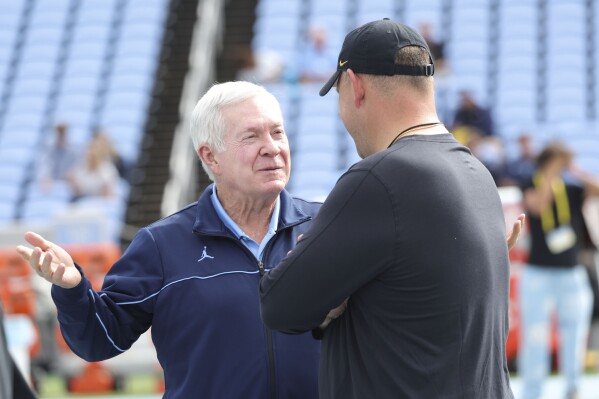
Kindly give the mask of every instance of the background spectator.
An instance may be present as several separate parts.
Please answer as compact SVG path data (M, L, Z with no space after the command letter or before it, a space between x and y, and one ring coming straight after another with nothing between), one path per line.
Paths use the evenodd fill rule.
M49 189L53 181L58 181L65 180L67 174L77 162L79 155L75 148L68 142L68 127L65 123L60 123L55 126L54 130L55 134L54 141L43 156L40 174L40 181L43 189Z
M459 141L467 145L475 136L489 136L494 134L492 116L489 110L478 104L472 93L465 91L460 92L460 102L454 117L452 130L457 130L459 133L454 132Z
M119 173L120 177L125 178L127 177L129 167L119 153L106 133L100 129L96 129L93 136L91 146L97 146L98 150L102 157L110 161L115 167Z
M533 141L531 135L524 133L518 137L518 157L506 163L506 173L502 182L503 185L508 185L513 184L521 187L529 181L534 171L536 154L533 148Z
M550 143L538 156L535 171L528 185L524 187L524 205L529 216L531 243L528 263L522 272L519 287L522 324L519 363L524 385L524 399L540 398L542 384L550 369L548 351L550 324L553 311L557 314L560 337L559 356L560 368L566 379L566 398L576 399L583 367L592 312L592 294L587 273L584 266L580 264L580 251L586 234L582 209L585 196L599 196L599 181L572 167L573 153L560 143ZM566 172L573 172L578 181L568 180Z
M70 172L68 180L73 191L73 201L89 196L112 197L115 191L119 176L118 171L109 157L102 139L93 139L87 149L84 161Z
M299 56L299 69L298 73L300 82L325 82L335 70L331 67L336 64L337 55L328 48L327 43L327 29L321 26L316 25L309 28L308 33L308 39Z
M241 47L237 53L240 66L236 78L237 80L248 81L259 84L274 83L278 82L283 78L284 63L280 54L272 50L262 49L255 51L248 47Z
M421 22L419 26L419 30L422 36L425 40L428 46L434 61L435 67L435 74L444 74L446 67L446 61L444 53L445 46L444 42L436 39L433 35L433 27L431 23L427 22Z

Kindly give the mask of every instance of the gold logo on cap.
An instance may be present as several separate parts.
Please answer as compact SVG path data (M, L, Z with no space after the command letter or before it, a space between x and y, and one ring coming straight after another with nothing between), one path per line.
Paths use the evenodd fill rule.
M339 67L343 67L349 60L343 61L340 60L339 63Z

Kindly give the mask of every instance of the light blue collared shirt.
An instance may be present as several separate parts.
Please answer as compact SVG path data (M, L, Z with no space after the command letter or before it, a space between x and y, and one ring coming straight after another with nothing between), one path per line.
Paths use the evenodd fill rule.
M248 248L257 259L261 261L263 256L263 252L267 244L275 234L278 227L278 222L280 207L280 197L277 197L268 230L262 241L259 245L244 233L240 228L227 213L220 202L216 194L216 186L214 186L211 196L212 203L217 214L226 227L231 230L234 235L239 239L242 244Z

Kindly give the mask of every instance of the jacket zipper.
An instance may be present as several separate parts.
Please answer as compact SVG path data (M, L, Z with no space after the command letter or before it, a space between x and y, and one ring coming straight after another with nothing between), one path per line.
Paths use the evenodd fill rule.
M271 399L277 399L276 371L275 366L275 362L273 338L273 331L267 327L262 323L266 332L268 359L268 368L270 383L270 395ZM224 234L205 234L198 232L200 231L192 230L195 234L215 237L216 236L227 238L237 243L247 253L253 258L257 260L256 258L247 247L232 237ZM312 219L311 217L286 226L278 230L276 233L303 223ZM265 272L265 268L264 263L259 259L257 265L260 277L264 276ZM268 252L274 240L271 239L267 244L264 250L264 254L263 259L267 257ZM276 234L273 238L276 239Z
M276 372L274 351L273 334L272 330L263 324L266 332L267 343L268 353L268 367L270 383L270 395L271 399L276 399L277 397ZM270 248L272 243L276 238L276 234L267 244L264 250L263 259L267 258L268 251ZM261 278L265 273L265 269L264 264L261 260L258 263L258 267Z

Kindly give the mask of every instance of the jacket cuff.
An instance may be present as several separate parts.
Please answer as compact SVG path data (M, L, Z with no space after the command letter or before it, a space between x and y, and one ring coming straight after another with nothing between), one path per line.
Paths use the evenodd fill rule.
M78 285L69 289L63 288L53 284L51 288L51 292L52 298L56 305L62 307L76 307L82 304L86 304L88 301L88 292L91 287L90 281L86 278L82 269L79 265L75 264L75 266L81 274L82 278Z

